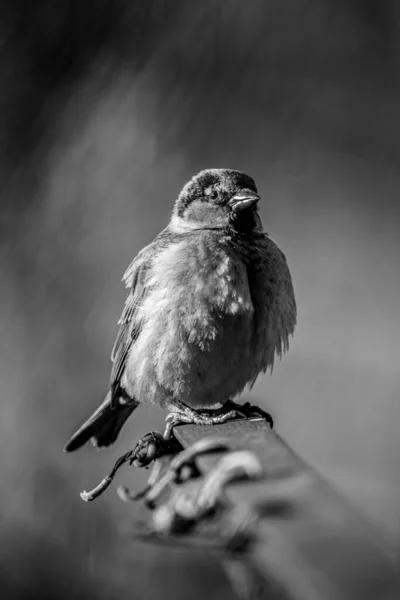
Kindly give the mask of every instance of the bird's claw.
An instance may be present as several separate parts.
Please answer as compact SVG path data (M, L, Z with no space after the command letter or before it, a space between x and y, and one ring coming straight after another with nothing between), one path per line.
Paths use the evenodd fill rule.
M242 406L231 401L227 401L221 409L213 410L196 411L184 405L177 407L173 407L174 409L166 418L166 427L163 436L165 440L171 439L173 428L178 425L185 424L208 425L220 424L233 419L242 418L250 418L259 417L263 418L267 421L271 428L273 427L273 420L270 414L257 406L251 405L248 401Z
M243 417L246 417L243 413L236 409L220 414L218 413L213 415L211 412L197 412L189 410L190 411L179 410L168 414L166 418L166 427L163 436L165 440L169 440L172 435L172 431L175 426L183 424L210 425L220 424L232 419Z
M257 417L262 418L267 422L272 430L274 423L273 419L271 414L265 411L258 406L252 405L248 402L242 405L238 405L229 400L229 406L233 406L239 408L243 415L247 418L253 418Z

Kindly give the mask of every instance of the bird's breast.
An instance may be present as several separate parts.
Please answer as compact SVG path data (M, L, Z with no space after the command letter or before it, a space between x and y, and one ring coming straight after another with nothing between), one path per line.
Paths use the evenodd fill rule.
M155 262L148 284L149 291L140 309L143 325L141 332L129 356L126 377L131 387L130 392L141 400L163 404L163 399L169 396L193 406L207 406L226 399L242 390L251 377L254 311L245 262L228 246L212 236L204 238L194 236L189 240L184 240L165 249Z

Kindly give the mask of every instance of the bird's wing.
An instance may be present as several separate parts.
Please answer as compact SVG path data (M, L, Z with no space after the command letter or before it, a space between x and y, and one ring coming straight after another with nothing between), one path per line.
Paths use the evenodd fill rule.
M112 392L118 388L126 363L127 358L132 346L138 337L142 327L142 316L140 312L140 307L151 289L151 285L149 285L150 275L153 262L158 254L169 241L164 229L152 243L143 249L131 263L125 273L122 280L128 290L124 308L122 314L118 323L119 327L116 339L111 354L111 359L113 363L110 380L110 385Z

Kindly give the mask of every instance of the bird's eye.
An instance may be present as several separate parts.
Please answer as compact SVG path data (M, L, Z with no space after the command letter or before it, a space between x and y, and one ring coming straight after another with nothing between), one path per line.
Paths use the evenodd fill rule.
M216 200L218 197L219 196L217 191L215 190L213 190L212 192L211 190L210 197L212 200Z

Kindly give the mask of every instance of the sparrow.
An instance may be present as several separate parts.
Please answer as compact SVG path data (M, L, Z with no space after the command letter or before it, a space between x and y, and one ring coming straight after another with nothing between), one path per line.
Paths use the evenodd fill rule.
M297 312L291 274L284 254L263 229L258 209L259 197L254 179L242 172L230 169L206 169L194 176L183 188L175 202L169 224L156 238L137 255L124 274L123 281L128 291L111 357L112 367L109 390L102 404L71 438L64 448L68 452L76 450L90 440L96 447L106 447L115 442L124 424L139 404L153 404L172 412L180 422L207 423L222 422L234 415L232 399L240 394L246 386L252 387L259 374L273 368L275 357L288 350L290 336L294 333Z

